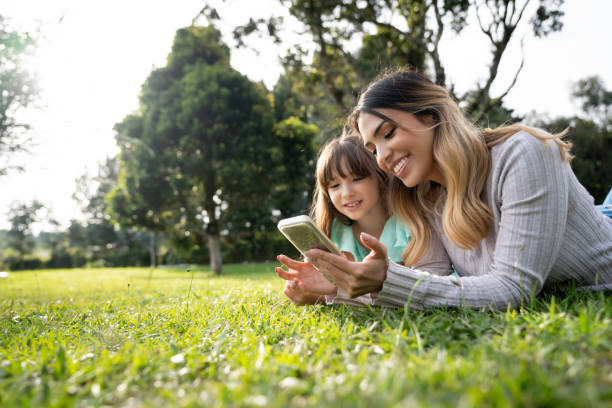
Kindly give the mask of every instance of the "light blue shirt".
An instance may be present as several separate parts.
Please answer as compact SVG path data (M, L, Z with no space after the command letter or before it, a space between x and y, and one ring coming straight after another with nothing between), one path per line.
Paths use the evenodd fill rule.
M392 216L386 222L382 233L379 239L380 242L386 246L389 259L397 263L403 262L402 257L402 253L407 246L411 237L411 232L407 225L402 221L394 216ZM330 237L332 241L341 251L345 251L350 253L355 257L355 261L361 262L371 251L365 247L354 237L352 226L346 225L334 219L332 225Z

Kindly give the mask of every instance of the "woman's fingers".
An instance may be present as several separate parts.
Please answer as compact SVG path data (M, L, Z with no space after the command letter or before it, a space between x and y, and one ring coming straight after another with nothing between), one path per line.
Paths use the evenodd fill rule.
M360 239L363 245L367 248L373 251L378 255L386 257L387 255L387 250L384 244L383 244L377 239L373 236L364 232L360 233Z
M318 250L311 250L306 253L311 263L315 265L319 272L328 278L338 287L344 290L347 286L347 280L351 280L351 273L352 267L355 263L348 260L341 256L332 254L326 251Z
M336 285L339 288L351 298L380 289L388 267L388 260L386 256L386 247L378 242L375 238L369 239L366 236L364 240L368 243L372 253L365 258L363 262L353 262L349 261L343 257L319 250L311 250L306 253L312 264L314 264L321 273L329 277Z
M351 264L353 262L341 256L330 253L331 252L315 249L310 250L305 253L311 263L318 267L320 270L323 262L327 265L333 265L334 267L344 271L350 270Z
M373 251L365 257L364 260L365 261L373 260L384 261L384 268L385 272L388 269L389 263L386 246L374 237L366 233L360 233L360 239L364 246Z

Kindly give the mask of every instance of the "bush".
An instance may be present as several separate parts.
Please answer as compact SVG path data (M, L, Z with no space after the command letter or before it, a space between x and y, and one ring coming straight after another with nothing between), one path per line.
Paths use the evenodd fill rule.
M43 260L38 257L31 255L27 255L22 258L24 259L19 259L19 257L11 257L4 261L8 264L9 270L14 271L20 270L24 270L41 269L44 264Z
M49 269L58 268L70 268L75 267L73 257L69 252L68 248L62 247L51 253L51 257L44 263L44 267Z
M252 240L240 239L223 242L222 248L223 260L224 263L257 262L274 260L278 254L285 254L292 257L297 258L300 254L285 237L279 231L260 231L255 233Z

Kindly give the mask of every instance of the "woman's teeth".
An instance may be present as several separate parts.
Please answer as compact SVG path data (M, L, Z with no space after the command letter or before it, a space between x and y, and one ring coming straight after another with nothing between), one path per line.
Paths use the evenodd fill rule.
M393 171L397 174L405 164L407 162L408 158L409 157L404 157L394 166Z

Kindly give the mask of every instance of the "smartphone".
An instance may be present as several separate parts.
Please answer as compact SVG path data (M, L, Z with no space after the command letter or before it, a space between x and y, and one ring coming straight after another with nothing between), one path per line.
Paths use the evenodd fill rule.
M305 252L311 249L322 249L342 256L341 252L333 243L318 227L310 217L305 215L280 220L277 226L280 231L300 252L306 258ZM330 279L323 275L327 279L333 283Z

